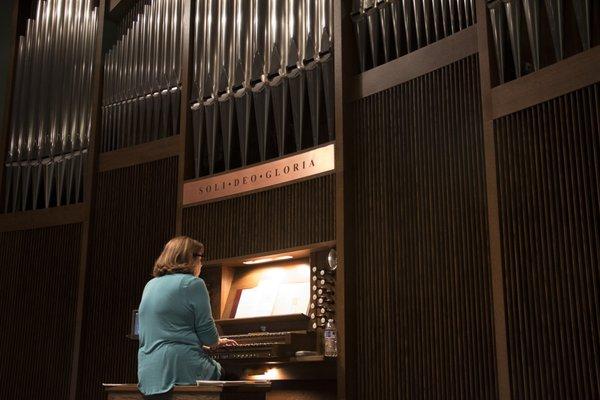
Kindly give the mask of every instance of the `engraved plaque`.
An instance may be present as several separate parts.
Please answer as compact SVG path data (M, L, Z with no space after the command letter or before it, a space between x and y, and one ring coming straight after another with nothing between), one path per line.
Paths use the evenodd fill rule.
M241 169L191 181L184 184L183 193L183 204L188 205L200 203L262 189L325 173L334 170L334 144L329 144L308 151Z

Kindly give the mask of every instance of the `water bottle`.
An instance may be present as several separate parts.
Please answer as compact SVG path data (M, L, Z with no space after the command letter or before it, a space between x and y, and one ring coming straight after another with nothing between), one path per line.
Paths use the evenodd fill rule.
M324 355L327 357L337 357L337 330L333 319L329 319L326 324L324 332Z

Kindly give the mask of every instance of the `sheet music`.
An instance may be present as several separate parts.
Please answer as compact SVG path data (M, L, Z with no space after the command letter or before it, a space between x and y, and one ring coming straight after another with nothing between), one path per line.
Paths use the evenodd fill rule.
M292 283L262 284L256 287L242 290L236 311L235 318L244 318L264 316L296 314L306 314L308 310L310 299L310 282L297 282Z
M235 318L245 318L271 315L275 302L277 291L273 290L272 285L260 285L256 287L242 290L235 316Z
M304 314L308 313L308 309L310 300L310 282L300 282L298 283L284 283L280 284L274 306L271 315Z
M281 315L300 314L308 314L310 302L310 266L306 264L300 264L289 268L273 267L262 270L255 281L257 286L238 290L239 297L234 312L234 318L246 318Z

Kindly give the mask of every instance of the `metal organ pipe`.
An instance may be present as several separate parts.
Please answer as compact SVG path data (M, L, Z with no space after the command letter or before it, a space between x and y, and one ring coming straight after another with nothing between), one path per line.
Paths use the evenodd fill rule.
M233 0L219 0L218 27L218 41L216 85L215 91L218 97L218 104L220 119L224 169L229 169L234 151L234 147L239 148L237 144L237 134L234 134L234 122L235 118L234 99L232 90L233 86L234 59L233 56L233 44L235 26L234 15L234 8L235 4Z
M269 8L268 17L268 34L267 59L267 78L269 86L271 106L274 118L274 124L278 156L284 156L288 135L289 106L288 108L289 87L288 82L285 76L286 68L286 33L288 28L287 5L284 1L270 0L268 4Z
M181 102L181 68L182 46L181 36L182 32L180 28L181 24L182 4L182 0L175 0L173 11L171 16L172 20L171 29L171 46L172 51L171 60L171 75L169 80L171 105L172 121L172 132L174 133L179 132L180 104Z
M302 28L301 0L285 0L285 11L284 9L285 27L283 33L285 37L283 57L286 71L289 71L300 66L300 59Z
M332 50L333 42L333 0L318 0L319 8L318 6L317 21L317 58L320 64L324 96L326 128L327 128L326 136L326 140L334 140L334 86Z
M204 0L196 0L194 12L194 20L193 65L193 73L191 93L191 103L192 125L194 152L194 164L195 176L199 176L201 171L201 157L204 147L204 109L201 103L204 96L204 74L205 66L204 62L205 38L204 31L205 17L204 19L205 7Z
M204 43L205 41L204 56L205 69L204 76L204 103L203 101L206 129L206 145L208 160L208 167L211 174L215 171L215 165L217 161L217 149L220 139L218 130L219 126L218 105L217 99L218 59L219 7L218 0L205 0L205 4Z
M250 93L251 85L252 47L251 48L252 36L252 3L247 0L234 0L235 5L234 12L233 59L233 66L234 70L233 75L232 87L234 95L235 121L237 124L237 143L239 147L239 165L244 166L251 162L250 141L251 129L252 97Z

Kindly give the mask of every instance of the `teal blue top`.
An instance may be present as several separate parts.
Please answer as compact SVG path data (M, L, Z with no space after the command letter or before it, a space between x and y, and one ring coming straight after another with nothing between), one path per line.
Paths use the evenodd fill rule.
M139 336L138 371L139 389L144 395L160 394L171 390L174 385L195 385L197 380L219 380L221 373L221 365L206 355L202 349L202 345L211 345L217 343L219 336L211 312L208 291L203 280L188 274L172 274L152 279L146 285L139 308Z

